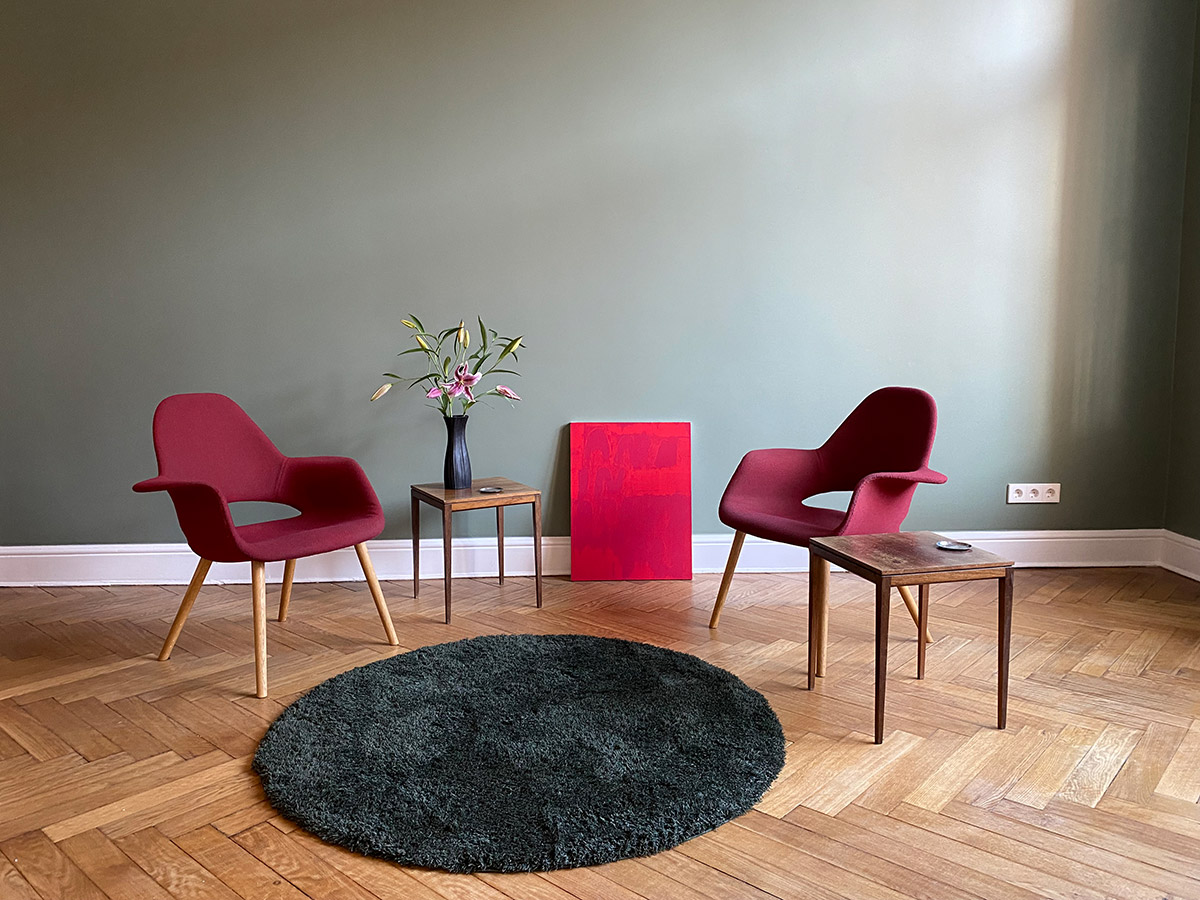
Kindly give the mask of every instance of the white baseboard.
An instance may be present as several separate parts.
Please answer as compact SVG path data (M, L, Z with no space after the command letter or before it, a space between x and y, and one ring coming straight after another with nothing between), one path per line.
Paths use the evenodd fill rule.
M1163 538L1161 559L1159 564L1164 568L1195 580L1200 580L1200 541L1174 532L1166 531Z
M198 560L186 543L161 544L119 544L0 547L0 586L50 586L187 584ZM296 582L362 581L364 577L353 548L298 560L295 575ZM498 573L496 538L463 538L453 540L452 569L455 576L481 577ZM410 579L412 575L412 544L410 540L374 540L368 544L375 573L383 580ZM505 575L533 575L534 569L532 537L507 537L505 541ZM569 537L547 537L543 539L543 574L568 574L570 569ZM249 584L251 568L245 563L214 563L205 582L219 584ZM421 540L421 578L441 578L443 573L442 540ZM282 580L283 562L267 564L268 581Z
M1200 581L1200 541L1161 529L944 532L950 536L1016 560L1021 567L1159 566ZM187 584L197 560L185 543L24 546L0 547L0 586L54 586L168 584ZM746 538L737 570L747 572L796 572L808 570L807 550L755 538ZM354 551L350 549L299 560L295 580L305 582L354 581L363 579ZM456 577L488 577L497 574L497 551L495 538L477 537L454 540L452 567ZM413 575L410 540L376 540L369 545L376 573L384 580L408 579ZM696 574L723 572L733 534L693 535L693 569ZM508 575L533 575L533 538L512 536L505 541L505 568ZM543 538L543 570L545 575L567 575L570 570L570 539L564 536ZM442 541L430 539L421 542L421 573L424 578L442 578ZM213 565L208 580L213 583L249 583L250 572L246 563ZM268 580L282 578L282 563L268 564Z

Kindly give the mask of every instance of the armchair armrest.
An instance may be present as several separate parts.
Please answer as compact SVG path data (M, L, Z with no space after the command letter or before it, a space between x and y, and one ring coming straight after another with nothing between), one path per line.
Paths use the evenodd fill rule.
M217 487L205 482L176 479L161 475L135 484L132 489L137 492L167 491L175 507L180 526L191 549L204 559L212 561L241 561L247 558L239 546L235 536L234 525L227 502Z
M907 515L916 486L921 483L937 484L946 483L947 477L943 474L924 466L912 471L871 473L860 480L853 492L840 533L853 534L887 533L897 531Z
M889 472L873 473L865 477L860 483L861 485L871 481L888 479L902 482L917 483L942 484L948 480L947 476L928 467L922 467L911 471L899 472Z
M286 459L280 477L280 493L283 501L300 509L326 509L382 515L382 507L366 474L355 460L345 457L300 457Z

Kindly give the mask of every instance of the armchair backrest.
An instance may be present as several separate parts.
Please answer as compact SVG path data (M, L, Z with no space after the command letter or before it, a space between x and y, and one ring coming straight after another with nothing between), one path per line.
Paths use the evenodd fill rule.
M911 471L928 465L936 431L937 413L934 398L925 391L906 387L886 387L874 391L861 402L820 448L822 466L831 483L837 485L831 490L851 490L866 475L879 472Z
M285 458L266 435L235 401L223 395L212 393L194 393L169 396L160 403L154 415L153 436L160 475L183 480L205 482L217 488L227 501L274 499Z

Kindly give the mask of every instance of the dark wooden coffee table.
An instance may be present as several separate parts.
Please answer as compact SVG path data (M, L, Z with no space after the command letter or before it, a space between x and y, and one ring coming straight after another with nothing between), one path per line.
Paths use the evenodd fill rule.
M998 729L1006 728L1012 605L1013 561L976 548L965 551L941 550L934 545L945 537L932 531L814 538L809 543L810 555L841 567L875 584L876 592L875 744L883 742L885 690L891 587L919 585L919 603L917 678L924 678L931 584L976 580L996 579L998 583ZM815 689L815 677L823 672L828 616L828 592L818 589L817 580L810 577L808 681L809 691Z
M456 511L471 509L496 508L499 563L499 583L504 583L504 510L506 506L530 504L532 508L534 543L536 606L542 608L541 502L541 492L537 489L500 476L473 480L471 488L447 490L442 483L411 484L413 567L414 599L419 594L419 552L420 530L419 503L424 502L442 511L443 528L445 623L451 621L452 536L452 514ZM482 492L480 488L500 488L499 492Z

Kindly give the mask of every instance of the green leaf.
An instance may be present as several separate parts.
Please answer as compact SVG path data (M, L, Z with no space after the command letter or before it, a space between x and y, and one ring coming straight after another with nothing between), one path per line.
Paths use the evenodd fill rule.
M416 315L410 314L410 319L419 327L420 331L425 332L426 330L421 321Z
M514 370L496 367L489 370L486 374L488 375L500 373L503 374L512 374L520 376L520 373Z
M416 347L401 352L395 355L401 356L419 352L428 354L430 351L424 348L420 347Z

